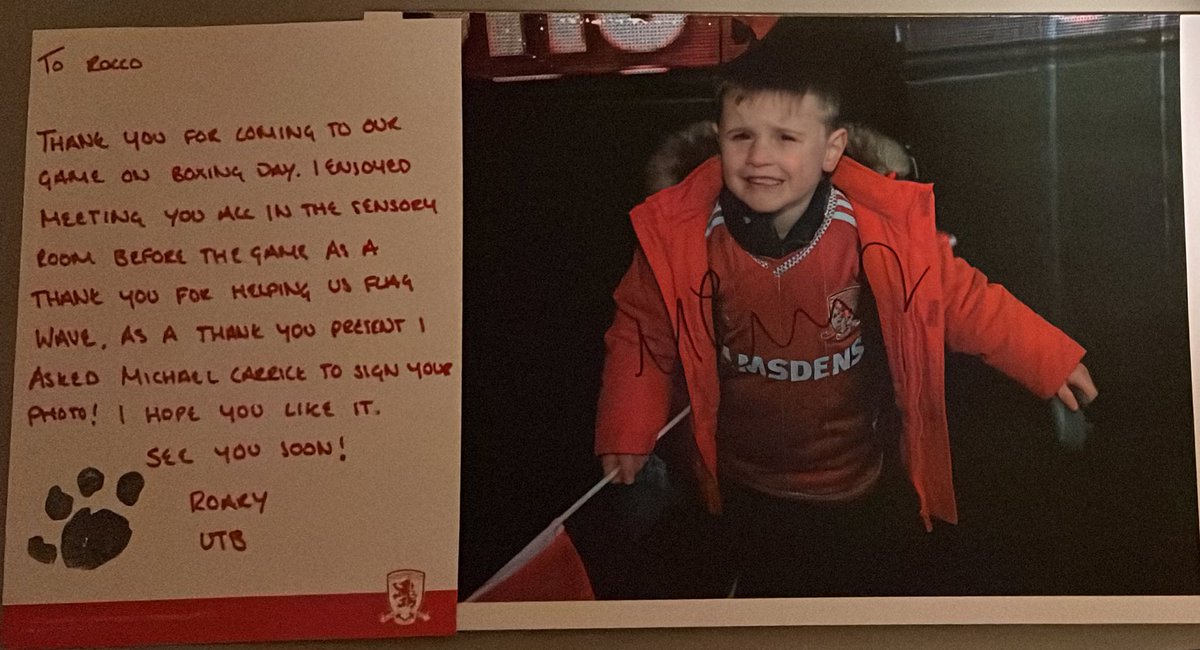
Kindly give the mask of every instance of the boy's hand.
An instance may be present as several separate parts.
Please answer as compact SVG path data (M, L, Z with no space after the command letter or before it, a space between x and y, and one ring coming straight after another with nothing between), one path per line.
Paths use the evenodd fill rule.
M635 478L647 461L649 455L627 454L602 454L600 458L605 476L614 470L618 470L611 483L629 485L634 483Z
M1068 376L1065 382L1057 391L1057 397L1072 411L1078 411L1080 406L1088 404L1099 394L1086 367L1081 362ZM1077 392L1081 398L1082 404L1076 397Z

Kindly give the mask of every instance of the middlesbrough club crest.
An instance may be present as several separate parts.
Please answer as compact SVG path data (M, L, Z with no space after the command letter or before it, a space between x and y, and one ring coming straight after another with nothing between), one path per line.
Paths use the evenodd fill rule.
M388 599L391 611L380 616L381 622L393 621L400 625L409 625L419 619L426 622L430 616L421 610L424 595L425 575L422 571L410 569L391 571L387 577Z
M842 341L860 328L861 321L856 317L861 290L861 286L855 285L838 292L828 297L829 313L829 327L821 333L821 338L825 340Z

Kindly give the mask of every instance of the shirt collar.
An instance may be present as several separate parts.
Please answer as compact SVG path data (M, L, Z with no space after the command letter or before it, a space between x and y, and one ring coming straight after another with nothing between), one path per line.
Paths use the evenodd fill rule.
M823 222L831 188L829 180L823 177L815 190L809 204L802 215L781 240L773 225L775 214L756 212L726 187L722 189L718 197L718 205L723 214L725 225L736 242L749 253L759 256L779 259L810 243Z

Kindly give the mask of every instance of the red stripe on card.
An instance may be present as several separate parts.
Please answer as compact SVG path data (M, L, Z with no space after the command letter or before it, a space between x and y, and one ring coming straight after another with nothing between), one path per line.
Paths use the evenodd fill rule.
M398 623L392 613L386 593L250 597L23 605L4 605L1 638L6 648L107 647L158 644L186 644L251 641L338 639L450 635L456 631L456 590L425 591L420 609L423 616L406 625Z

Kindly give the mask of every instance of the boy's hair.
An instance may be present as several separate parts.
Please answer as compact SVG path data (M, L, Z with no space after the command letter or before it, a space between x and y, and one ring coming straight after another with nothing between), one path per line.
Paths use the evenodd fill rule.
M802 97L810 94L819 99L826 109L825 125L830 130L841 126L842 93L840 80L833 62L816 60L799 60L794 56L770 47L760 46L751 49L742 55L720 67L715 74L715 90L718 103L723 105L725 99L730 98L737 103L752 95L764 92L780 92Z

